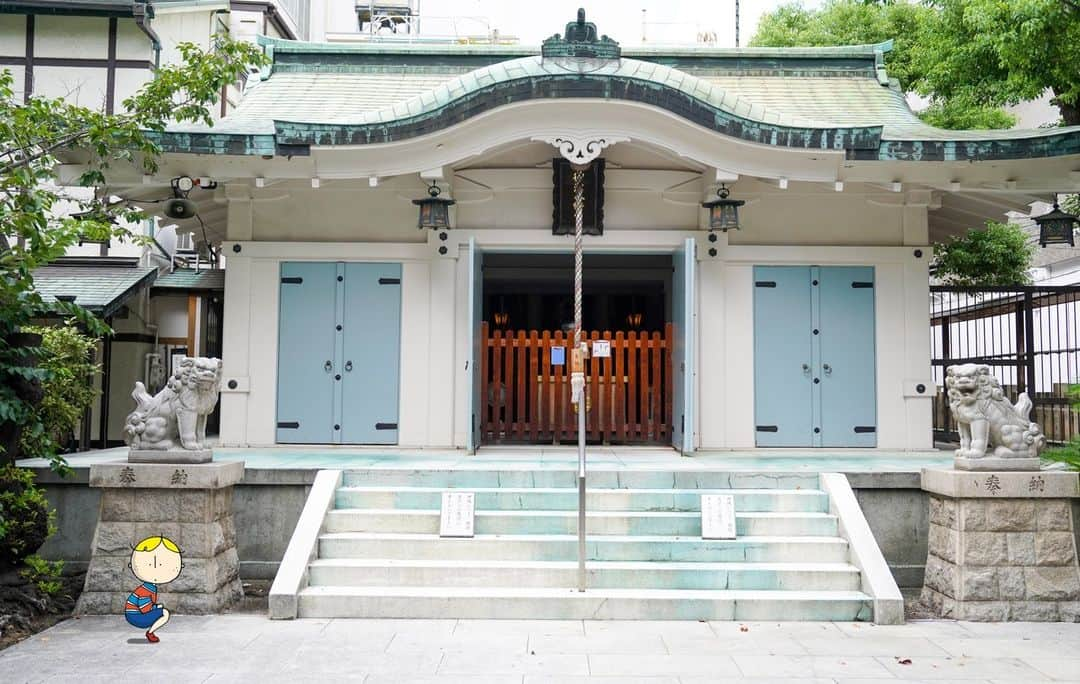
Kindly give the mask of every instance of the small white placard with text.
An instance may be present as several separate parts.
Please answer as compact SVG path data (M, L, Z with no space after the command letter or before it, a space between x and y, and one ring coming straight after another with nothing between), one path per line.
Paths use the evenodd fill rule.
M734 499L733 495L725 494L701 495L702 539L735 539L737 535Z
M440 522L440 537L470 538L474 536L474 508L475 496L473 492L446 491L442 493L442 502Z
M592 356L596 358L611 358L611 345L609 340L596 340L592 342Z

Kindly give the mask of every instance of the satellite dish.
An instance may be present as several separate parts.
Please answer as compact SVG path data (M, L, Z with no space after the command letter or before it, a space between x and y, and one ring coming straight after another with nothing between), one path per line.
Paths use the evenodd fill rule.
M175 225L169 225L161 228L155 236L157 241L170 258L176 253L178 240Z
M174 219L189 219L195 217L197 213L197 206L195 202L185 198L173 198L165 201L163 213L168 217Z

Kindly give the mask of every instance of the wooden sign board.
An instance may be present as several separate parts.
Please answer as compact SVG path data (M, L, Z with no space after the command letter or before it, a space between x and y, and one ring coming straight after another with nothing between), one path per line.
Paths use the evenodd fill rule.
M611 358L611 348L610 341L606 340L596 340L592 342L592 356L596 358Z
M736 522L734 500L734 496L727 494L721 495L701 495L702 539L735 539L737 535L736 530Z
M471 492L447 491L442 493L442 501L440 521L440 537L469 538L474 537L474 514L475 494Z

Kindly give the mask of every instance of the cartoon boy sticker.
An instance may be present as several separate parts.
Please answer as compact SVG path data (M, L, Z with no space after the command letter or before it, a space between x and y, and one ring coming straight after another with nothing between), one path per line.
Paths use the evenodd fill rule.
M174 542L163 536L152 536L142 540L133 548L129 566L136 578L143 583L129 594L125 606L125 617L132 626L146 630L145 635L150 644L159 642L159 637L154 633L169 621L170 613L163 605L157 602L158 586L175 580L179 575L183 567L180 549Z

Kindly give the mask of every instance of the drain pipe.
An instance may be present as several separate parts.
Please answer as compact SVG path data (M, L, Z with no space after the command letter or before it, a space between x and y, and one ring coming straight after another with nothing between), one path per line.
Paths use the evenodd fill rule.
M154 62L155 72L160 66L160 61L162 45L159 37L150 25L149 21L153 14L148 14L148 5L144 2L137 2L133 4L133 17L136 24L139 28L150 40L155 53Z
M586 570L585 566L586 546L586 422L587 400L585 390L584 364L586 349L583 339L582 326L583 248L584 173L587 167L574 165L572 172L574 196L575 230L574 259L574 347L572 353L571 378L572 400L577 405L578 423L578 592L584 592L586 588Z

